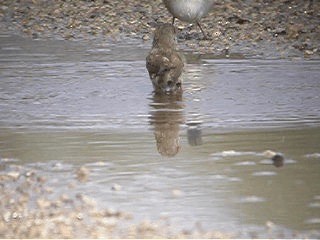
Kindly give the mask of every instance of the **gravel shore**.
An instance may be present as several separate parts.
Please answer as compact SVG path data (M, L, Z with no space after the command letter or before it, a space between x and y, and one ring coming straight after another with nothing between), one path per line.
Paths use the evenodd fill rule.
M183 230L178 231L173 227L164 219L156 221L150 221L146 220L141 222L134 221L134 217L129 213L111 208L103 208L91 197L81 192L81 185L88 180L87 178L90 173L86 167L81 167L70 174L70 179L65 183L67 187L67 191L63 193L51 184L53 182L35 168L21 166L11 163L11 159L0 159L0 193L1 197L0 206L0 238L231 238L231 234L222 233L218 231Z
M179 229L170 223L170 218L161 218L152 221L148 220L137 221L132 214L120 209L106 208L89 195L83 192L83 184L90 183L90 168L86 166L76 168L68 174L59 173L64 176L62 189L56 186L57 179L53 179L36 167L19 165L19 160L3 158L0 162L0 238L124 238L217 238L221 239L242 238L319 238L319 231L302 232L290 231L277 227L273 222L267 222L265 227L260 230L233 229L231 226L230 231L221 232L214 229L204 230L196 220L192 229ZM112 186L112 191L119 191L118 186Z
M224 0L216 2L210 14L202 20L203 27L211 40L202 40L202 34L196 25L192 25L176 21L179 32L178 36L180 49L221 56L236 53L240 53L246 56L266 58L292 58L296 57L319 58L320 52L320 1L287 0L269 1L264 0L253 1L249 0L241 1ZM120 42L134 40L151 41L154 28L158 22L171 22L171 16L165 8L161 0L150 1L146 0L126 0L120 1L110 0L88 1L60 0L56 1L38 0L3 0L0 4L0 25L10 30L35 38L52 38L74 40L94 40Z

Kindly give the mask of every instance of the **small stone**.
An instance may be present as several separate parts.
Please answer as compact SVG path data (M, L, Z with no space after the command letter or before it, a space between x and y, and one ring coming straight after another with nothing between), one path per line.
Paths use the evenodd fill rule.
M265 157L271 158L275 155L277 154L275 152L270 150L267 150L262 153Z
M0 10L5 11L10 7L6 6L2 6L1 5Z
M41 199L43 198L37 200L37 204L40 209L49 208L51 206L51 202L45 199Z
M142 38L145 42L146 41L150 40L150 36L146 34L145 35L144 34Z
M60 200L64 203L71 203L72 201L72 200L67 194L63 194L60 196Z
M267 221L266 224L267 228L269 228L270 229L275 227L275 224L273 222L269 221Z
M114 191L120 191L122 188L122 186L118 184L116 184L116 183L112 185L111 189Z
M43 183L42 184L46 182L46 178L43 176L38 176L37 178L37 182L39 183Z
M20 173L19 172L11 171L13 172L8 172L7 175L8 176L14 180L16 180L20 177Z
M8 211L7 212L3 214L3 218L5 222L9 222L11 217L11 213Z
M95 200L87 196L82 194L78 194L77 197L79 199L86 205L91 207L95 207L97 204Z
M12 213L12 218L14 219L21 218L21 215L19 213L15 212Z
M284 157L280 154L276 154L272 157L273 165L277 167L282 167L284 164Z
M33 171L29 171L25 173L25 176L29 178L30 177L34 176L35 174L35 172Z
M305 50L305 54L309 55L313 55L314 53L314 51L310 50Z
M78 220L83 220L84 217L82 213L78 213L76 217L77 217Z
M173 189L172 191L172 195L175 197L179 197L183 196L184 193L182 193L184 192L178 189Z
M105 216L109 217L113 217L119 215L118 212L119 214L119 212L112 208L107 208L104 213Z
M83 166L79 168L76 173L77 177L77 179L81 182L86 182L88 180L89 174L90 173L89 169Z

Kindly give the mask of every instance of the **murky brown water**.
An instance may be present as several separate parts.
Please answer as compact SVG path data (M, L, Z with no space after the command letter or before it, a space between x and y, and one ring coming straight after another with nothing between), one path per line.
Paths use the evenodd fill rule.
M145 67L145 58L149 45L116 46L111 44L55 41L33 41L2 33L0 39L0 156L5 159L36 168L48 175L53 185L66 192L66 183L74 178L74 170L83 164L91 170L89 181L83 184L80 190L97 199L101 205L110 206L132 212L137 219L167 217L179 227L191 227L197 222L205 229L231 230L235 232L249 232L253 229L263 232L274 231L307 231L320 230L320 62L303 60L215 59L187 54L188 63L184 77L184 93L182 97L154 97ZM282 153L285 157L284 165L278 168L262 153L269 149ZM122 186L120 191L111 190L114 183Z

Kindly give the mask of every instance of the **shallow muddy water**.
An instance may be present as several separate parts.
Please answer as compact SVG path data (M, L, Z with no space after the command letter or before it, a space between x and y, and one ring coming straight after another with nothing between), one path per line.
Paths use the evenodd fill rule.
M320 62L300 59L282 60L276 59L270 60L235 58L213 58L185 53L188 64L185 68L183 96L167 97L154 96L145 67L145 59L149 46L136 44L121 45L81 42L27 40L13 35L2 33L0 39L0 155L3 160L34 168L46 174L54 186L66 192L66 184L75 178L75 170L84 164L90 171L89 180L76 189L95 198L101 205L131 212L137 220L167 218L180 228L193 228L214 229L240 233L248 237L251 231L258 231L263 235L272 232L289 233L320 230ZM263 154L269 149L284 155L284 161L280 167Z

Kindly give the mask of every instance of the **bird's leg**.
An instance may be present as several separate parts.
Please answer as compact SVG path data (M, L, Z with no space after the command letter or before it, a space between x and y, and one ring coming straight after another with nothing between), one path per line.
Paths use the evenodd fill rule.
M201 22L197 21L197 25L198 25L204 37L204 40L208 40L208 38L206 34L202 28L200 23Z
M175 17L173 17L172 21L172 25L174 25L175 19Z

